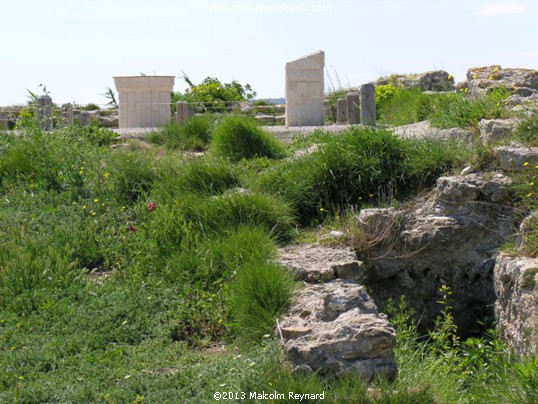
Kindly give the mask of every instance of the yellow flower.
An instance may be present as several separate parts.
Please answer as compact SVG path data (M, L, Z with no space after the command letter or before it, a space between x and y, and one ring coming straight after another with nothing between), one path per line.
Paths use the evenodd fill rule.
M90 211L90 214L93 216L97 215L96 214L96 212L92 211Z
M99 202L99 200L100 199L96 198L94 200L95 203Z
M371 198L374 197L374 194L369 194L370 199Z
M491 74L488 79L491 80L495 79L494 78Z
M123 206L120 208L120 212L123 212L126 208L127 207Z
M448 76L448 80L450 80L454 77L453 76L449 74Z
M529 193L528 195L527 193L527 198L531 197L532 195L533 197L533 193Z
M103 175L104 178L107 178L110 174L111 173L105 172Z
M534 182L530 182L530 184L529 184L531 187L535 185L535 183Z
M525 163L522 165L527 166L529 165L529 162L523 162Z
M84 210L88 207L86 205L83 205L82 210Z
M320 208L319 211L322 212L325 210L324 208Z

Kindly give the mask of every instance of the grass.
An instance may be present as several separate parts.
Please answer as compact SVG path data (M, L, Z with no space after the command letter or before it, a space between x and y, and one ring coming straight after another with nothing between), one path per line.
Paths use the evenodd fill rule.
M432 126L440 128L452 128L456 127L469 128L476 128L481 119L498 119L508 117L508 113L501 103L510 95L506 89L500 88L495 89L482 96L471 96L463 92L433 95L424 94L420 89L413 88L409 89L401 88L395 88L391 85L385 85L378 89L376 93L380 96L377 106L381 123L399 126L425 120L429 120Z
M163 127L157 132L153 133L148 136L148 140L154 144L163 145L171 149L187 150L202 151L206 150L211 139L213 128L213 118L209 115L198 115L192 117L182 124L175 121L171 121Z
M243 118L235 116L227 116L220 121L215 128L212 146L212 152L214 155L228 159L232 161L238 161L244 159L250 159L256 157L279 158L283 157L284 151L282 145L269 134L260 129L253 120Z
M269 391L325 394L325 402L535 402L538 377L533 359L515 363L495 335L449 345L445 326L426 338L418 334L403 305L390 313L399 333L395 353L400 375L393 385L379 379L369 388L352 378L322 379L315 374L293 373L285 363L273 328L277 318L290 304L297 283L274 262L278 246L310 234L314 225L323 224L328 229L349 221L348 211L398 201L432 185L436 177L477 157L475 149L465 144L399 140L389 132L357 129L337 137L322 132L287 149L280 145L273 149L262 141L260 150L248 143L239 158L214 146L220 135L232 143L243 137L260 135L246 122L226 118L218 129L212 125L203 143L206 155L193 157L181 152L192 147L182 140L164 140L151 148L110 149L109 134L74 128L44 134L32 127L20 136L0 135L0 402L209 402L216 391ZM315 141L320 149L303 159L277 159L294 148L306 146ZM189 132L182 126L178 138ZM197 132L192 135L202 140L204 133ZM236 128L247 128L247 135Z

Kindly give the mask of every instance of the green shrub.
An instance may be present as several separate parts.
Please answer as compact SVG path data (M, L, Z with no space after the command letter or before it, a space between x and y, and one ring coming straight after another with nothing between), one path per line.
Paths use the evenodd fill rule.
M195 193L211 195L219 194L228 189L239 186L239 179L235 168L226 161L215 159L205 159L197 158L185 162L181 161L177 164L177 159L175 156L172 161L167 161L164 167L160 166L158 172L159 180L154 194L171 199L179 197L185 193Z
M448 169L456 158L457 150L436 142L407 141L399 138L387 131L353 128L348 132L336 137L321 137L320 150L304 158L284 162L266 173L262 174L256 182L257 188L268 193L274 193L292 204L301 223L308 224L325 216L327 211L337 211L349 205L355 206L390 201L395 197L402 197L424 187L432 185L438 175Z
M258 157L279 158L284 155L284 148L273 136L265 132L258 127L254 120L237 116L227 116L216 126L213 137L212 148L212 152L217 156L226 158L232 161L236 161Z
M168 123L158 131L153 133L148 136L148 140L153 143L163 145L171 149L189 150L202 151L206 149L212 137L213 123L211 116L207 115L197 115L190 118L185 122L180 124L173 120Z
M441 128L464 127L476 127L481 119L497 119L507 117L508 112L502 105L499 100L502 95L501 89L490 93L484 96L478 96L472 97L462 93L444 94L434 97L432 104L432 112L429 119L432 126Z
M392 84L387 84L385 85L377 85L375 88L375 96L377 116L378 119L381 119L381 111L387 102L393 99L396 95L400 88Z
M229 229L233 229L243 225L254 226L260 226L270 233L276 240L290 240L293 234L294 224L292 211L289 205L283 201L273 196L250 192L236 192L232 191L216 197L208 198L202 198L194 196L183 198L177 205L178 212L187 222L191 223L204 233L217 233Z
M284 313L290 305L294 287L293 277L289 272L274 263L259 262L242 265L237 272L236 282L231 285L230 302L234 330L239 337L248 341L258 341L266 334L270 334L274 332L277 317Z
M138 201L141 197L149 192L155 179L155 172L151 165L149 157L141 153L126 153L120 151L111 155L108 170L113 173L112 179L114 196L118 202L130 204Z
M519 122L512 135L512 139L521 142L530 147L538 147L538 114L532 114Z
M390 84L382 87L387 87L392 89L383 94L378 110L378 114L382 123L398 126L409 124L427 119L431 109L431 97L423 93L421 89L415 88L393 88Z

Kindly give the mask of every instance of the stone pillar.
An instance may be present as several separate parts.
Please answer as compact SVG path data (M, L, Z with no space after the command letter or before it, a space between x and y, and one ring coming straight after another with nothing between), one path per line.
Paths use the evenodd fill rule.
M7 130L9 127L8 119L8 115L6 113L0 112L0 130Z
M71 103L67 103L62 106L62 111L63 121L65 125L69 126L73 126L74 122L73 110L73 106Z
M176 104L176 120L178 123L182 123L186 121L190 116L190 110L188 107L188 103L185 101L178 101Z
M348 121L348 112L347 99L345 98L338 98L337 101L337 123L340 124L346 124Z
M359 124L360 120L359 121L360 115L360 94L357 92L349 92L347 95L347 115L348 121L347 119L348 124Z
M324 89L324 70L325 54L322 50L318 52L308 55L294 61L288 62L285 69L286 75L286 87L285 91L286 103L286 126L313 126L324 125L324 111L323 107Z
M51 131L53 126L52 102L52 98L48 95L44 95L39 97L37 101L38 103L38 123L41 130L46 131Z
M375 88L373 84L366 84L360 86L360 108L361 122L363 125L374 126L376 125L376 118L375 95Z
M87 127L91 126L91 117L89 112L85 111L81 111L79 115L79 123L81 127Z
M171 114L171 94L174 84L174 76L132 76L130 77L114 77L115 85L119 95L119 128L134 128L138 127L143 128L160 126L165 124L170 120Z

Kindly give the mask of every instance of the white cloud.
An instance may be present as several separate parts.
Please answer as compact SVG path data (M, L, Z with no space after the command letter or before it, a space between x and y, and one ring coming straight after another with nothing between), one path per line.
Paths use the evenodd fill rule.
M527 10L526 6L520 1L516 0L508 0L502 1L489 2L482 7L475 11L475 15L482 17L500 16L505 15L522 13Z

